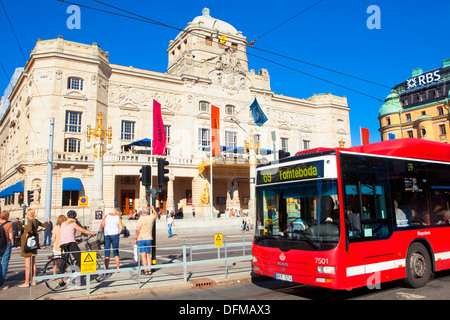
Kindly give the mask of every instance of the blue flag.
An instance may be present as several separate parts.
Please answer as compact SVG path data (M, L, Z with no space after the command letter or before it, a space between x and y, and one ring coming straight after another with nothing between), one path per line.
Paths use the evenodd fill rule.
M257 101L256 97L254 101L250 106L250 109L252 112L255 124L259 125L257 126L262 126L268 119L263 112Z

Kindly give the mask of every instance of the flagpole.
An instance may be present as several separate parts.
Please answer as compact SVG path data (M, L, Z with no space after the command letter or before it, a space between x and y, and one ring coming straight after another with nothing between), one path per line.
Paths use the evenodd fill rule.
M212 142L210 139L210 175L211 183L210 181L211 186L210 199L211 207L210 212L211 210L211 218L213 218L213 163L212 146ZM212 139L212 136L211 137Z

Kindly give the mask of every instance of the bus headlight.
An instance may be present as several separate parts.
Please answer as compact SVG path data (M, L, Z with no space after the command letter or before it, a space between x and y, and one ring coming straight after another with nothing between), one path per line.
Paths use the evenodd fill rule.
M318 266L317 269L317 273L336 274L335 273L335 267L329 266Z

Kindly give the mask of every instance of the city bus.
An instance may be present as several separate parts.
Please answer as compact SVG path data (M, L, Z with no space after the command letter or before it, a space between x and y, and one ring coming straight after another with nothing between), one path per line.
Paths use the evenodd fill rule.
M411 138L394 140L347 148L318 148L297 152L294 156L260 165L256 169L256 210L255 233L252 248L252 268L255 273L286 281L341 290L367 286L371 288L384 282L402 279L410 286L416 288L426 286L432 272L450 269L450 145Z

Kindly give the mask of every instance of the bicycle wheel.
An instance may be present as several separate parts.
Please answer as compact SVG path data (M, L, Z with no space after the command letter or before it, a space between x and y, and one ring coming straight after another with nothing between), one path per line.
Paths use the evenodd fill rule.
M106 269L106 268L103 257L98 253L97 254L96 263L97 271L107 270ZM92 277L98 282L100 282L104 280L108 277L106 273L102 273L94 276Z
M53 258L47 262L44 268L44 275L56 275L65 274L68 268L68 262L61 258ZM45 282L46 286L53 291L58 291L62 290L66 288L69 281L67 276L63 278L59 277L55 278L46 279Z

